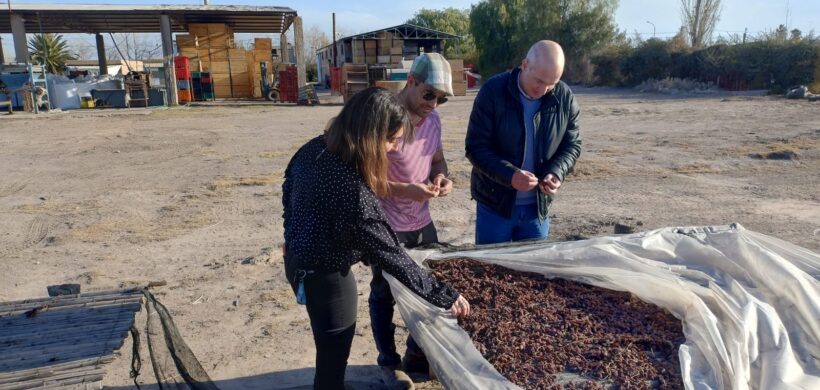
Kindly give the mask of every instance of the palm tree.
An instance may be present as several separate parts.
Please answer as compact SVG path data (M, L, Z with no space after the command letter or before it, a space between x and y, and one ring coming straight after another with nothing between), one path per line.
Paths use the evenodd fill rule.
M62 72L65 68L66 61L74 59L78 57L68 49L68 44L62 35L47 33L45 34L35 34L29 41L29 49L32 61L45 66L48 73L55 73Z

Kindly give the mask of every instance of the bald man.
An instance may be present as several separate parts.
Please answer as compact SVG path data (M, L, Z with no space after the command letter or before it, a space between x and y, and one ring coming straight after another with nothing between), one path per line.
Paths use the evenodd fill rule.
M477 215L475 235L476 245L513 241L546 239L549 231L549 207L581 152L581 141L579 133L579 107L569 87L560 80L564 69L564 55L561 46L555 42L546 40L534 43L519 68L492 77L484 84L476 97L470 118L465 144L467 157L473 165L471 177L471 195L477 202Z

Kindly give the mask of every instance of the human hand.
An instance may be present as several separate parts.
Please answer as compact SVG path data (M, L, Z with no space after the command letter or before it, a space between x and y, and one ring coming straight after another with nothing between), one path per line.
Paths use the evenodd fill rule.
M443 197L449 194L452 190L453 186L453 182L442 174L437 174L432 181L432 183L435 187L439 189L438 197Z
M533 189L538 184L538 180L536 176L532 173L524 170L519 170L514 173L512 179L511 184L513 188L519 191L529 191Z
M415 201L422 202L439 195L439 188L431 184L429 185L418 183L407 183L405 189L403 192L403 197L408 198Z
M459 295L459 296L454 303L450 309L452 314L456 317L464 317L469 315L471 311L469 302L462 296L464 295Z
M545 176L545 178L540 181L539 185L542 192L549 194L556 194L558 190L562 183L554 174L550 173Z

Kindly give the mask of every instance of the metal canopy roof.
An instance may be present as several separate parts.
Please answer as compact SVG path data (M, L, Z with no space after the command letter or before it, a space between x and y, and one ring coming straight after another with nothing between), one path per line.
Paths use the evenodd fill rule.
M159 15L170 15L173 32L186 32L189 23L227 23L236 33L282 33L288 29L298 12L288 7L227 6L165 5L142 6L136 5L90 5L68 4L12 4L10 12L5 9L0 9L0 33L11 33L10 14L21 14L25 22L25 28L28 33L89 33L160 32Z
M403 39L407 40L418 39L459 39L460 37L456 35L415 25L411 24L404 24L400 25L342 38L339 40L364 39L381 39L378 35L382 32L389 32L393 34L396 39Z

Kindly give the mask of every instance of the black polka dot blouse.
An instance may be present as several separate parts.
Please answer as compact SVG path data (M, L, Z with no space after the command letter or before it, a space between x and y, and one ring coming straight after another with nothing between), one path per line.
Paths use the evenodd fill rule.
M378 265L422 298L441 308L450 308L460 294L451 287L434 279L427 271L417 265L405 252L387 221L376 196L363 180L355 167L343 162L327 150L323 135L313 139L300 148L291 160L285 172L285 180L283 185L284 233L289 261L299 261L301 267L319 272L345 271L358 261Z

